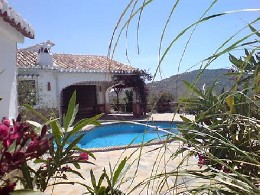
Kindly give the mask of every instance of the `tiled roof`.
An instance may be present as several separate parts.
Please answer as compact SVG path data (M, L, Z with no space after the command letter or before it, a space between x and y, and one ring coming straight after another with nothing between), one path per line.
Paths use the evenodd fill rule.
M58 69L64 69L87 70L108 71L131 71L135 70L134 68L128 65L123 64L114 60L112 60L105 56L86 55L64 54L51 54L53 55L53 59L54 67ZM37 57L38 53L37 52L29 51L18 51L17 56L17 65L20 67L27 68L31 67L29 68L37 67L36 60L37 62Z
M3 18L4 21L8 23L14 28L18 31L23 35L29 38L33 39L34 37L34 32L31 26L17 13L16 12L13 8L9 7L8 3L4 0L0 0L0 18Z

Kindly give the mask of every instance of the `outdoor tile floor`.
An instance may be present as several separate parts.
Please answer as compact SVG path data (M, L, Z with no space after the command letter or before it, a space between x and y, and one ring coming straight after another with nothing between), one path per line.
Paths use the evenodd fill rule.
M69 174L68 177L70 181L77 181L89 185L91 184L90 179L90 175L89 173L91 169L93 170L95 175L98 179L101 174L104 168L104 166L109 173L109 162L113 168L121 159L122 159L126 156L129 157L133 152L135 152L127 162L127 165L132 167L128 170L124 180L126 179L130 180L120 186L120 189L128 194L129 190L131 190L134 186L143 181L151 175L153 169L156 169L158 173L163 170L167 169L168 171L176 168L182 158L181 156L172 161L170 161L167 165L166 161L179 146L180 143L176 142L171 142L168 146L166 151L158 149L161 145L157 145L147 146L142 149L142 156L140 160L137 160L140 153L140 149L136 148L131 148L124 150L118 150L102 152L95 152L94 154L97 159L92 161L97 165L86 164L82 164L80 171L82 175L87 179L83 181L80 177L73 175ZM61 195L71 195L69 194L77 195L86 192L86 188L77 184L75 185L58 185L53 188L49 187L45 192L45 194ZM159 183L157 181L147 189L141 192L142 187L130 194L159 194L157 193ZM152 116L154 120L167 120L171 121L173 114L156 114ZM189 166L193 165L197 168L197 159L193 158L189 162ZM168 179L169 185L173 185L175 178L172 181ZM173 121L180 121L180 117L178 115ZM136 174L137 162L139 163L138 170ZM165 151L165 158L161 158L161 157ZM183 178L177 182L183 182ZM190 115L189 118L193 118ZM175 194L173 192L169 194ZM133 151L139 150L137 152Z
M121 185L120 189L125 192L128 193L134 186L148 178L151 175L153 168L157 170L157 173L161 172L166 166L168 171L174 170L179 163L182 158L180 157L170 162L169 164L165 165L166 163L161 157L164 151L159 149L157 150L153 150L161 146L159 145L154 145L152 146L144 147L142 151L142 156L139 162L138 170L136 176L135 173L137 166L137 161L139 154L140 150L134 153L134 154L127 163L127 165L132 167L127 171L127 173L124 180L129 179L129 181ZM99 178L102 173L104 166L109 173L109 163L114 167L118 163L119 159L123 159L126 155L128 157L137 149L135 148L124 150L120 150L105 152L95 152L96 160L92 161L97 165L83 164L80 171L87 180L83 180L78 177L74 175L69 174L68 177L70 181L74 181L81 182L88 185L91 183L89 172L91 168L94 172L95 176ZM53 195L68 194L81 194L87 191L83 186L77 185L58 185L54 187ZM165 154L167 160L173 152L179 147L179 143L174 142L170 144ZM148 194L159 194L155 191L158 189L158 181L156 181L152 187L150 186ZM53 188L49 187L45 193L47 194L51 194ZM188 163L192 164L196 164L197 160L195 158ZM130 194L139 194L142 187L132 193ZM173 186L173 182L176 180L168 180L169 184ZM147 189L145 189L140 194L147 194ZM136 161L134 164L130 165L135 159Z

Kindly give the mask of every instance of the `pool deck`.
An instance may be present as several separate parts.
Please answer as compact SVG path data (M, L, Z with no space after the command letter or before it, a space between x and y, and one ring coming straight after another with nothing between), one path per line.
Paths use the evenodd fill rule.
M101 121L134 121L142 120L155 121L172 121L181 122L182 120L180 116L180 114L171 113L155 113L148 115L139 117L135 117L131 114L110 114L104 115L101 119ZM181 115L186 117L192 120L194 119L194 115L185 114L181 114Z
M177 142L172 142L167 144L167 150L162 144L156 145L146 146L142 148L133 148L109 151L95 152L94 153L96 160L89 160L96 165L86 164L82 164L81 167L80 172L86 180L84 180L79 177L72 174L67 174L69 181L80 182L91 186L90 171L92 169L97 180L98 180L105 167L109 174L109 163L113 167L121 160L125 157L132 157L127 162L127 166L131 166L131 168L127 170L126 176L124 177L125 183L120 186L121 190L128 194L134 186L148 178L154 170L158 173L175 169L183 157L179 156L175 159L168 162L166 161L177 149L181 143ZM69 195L71 194L76 195L86 193L86 188L77 184L73 185L69 185L58 185L53 188L49 187L45 192L45 194L61 195ZM180 116L170 113L165 114L154 114L141 120L167 121L175 121L180 122L181 120ZM157 192L160 182L159 184L158 180L142 191L142 187L130 194L155 194L165 194ZM111 120L129 120L130 116L121 115L121 116L114 115L101 119L106 122ZM198 168L197 163L197 159L194 157L189 160L188 165L195 168ZM184 180L188 180L191 178L182 178L177 179L177 183L181 183ZM174 185L175 179L168 180L168 185ZM200 181L189 181L189 187ZM186 186L181 185L178 190L179 192L188 186ZM190 119L194 119L194 116L190 115L184 115ZM166 158L162 158L164 154ZM139 167L137 172L136 173L137 167ZM131 120L137 120L132 118ZM140 154L142 154L140 159Z

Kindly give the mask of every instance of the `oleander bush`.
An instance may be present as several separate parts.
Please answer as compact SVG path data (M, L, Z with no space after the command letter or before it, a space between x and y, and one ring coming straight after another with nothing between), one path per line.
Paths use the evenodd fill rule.
M70 101L67 112L63 117L63 121L62 125L57 118L49 120L28 105L26 107L39 117L46 121L43 125L33 121L25 122L22 121L20 116L12 123L5 117L0 125L0 185L0 194L9 194L9 192L14 191L17 182L20 181L22 185L22 190L38 190L44 192L48 186L67 183L68 184L72 184L77 183L72 181L66 182L68 180L67 173L75 174L84 179L84 178L79 171L81 163L87 163L92 164L91 159L95 159L93 154L78 147L77 143L82 139L84 135L78 135L77 132L79 131L85 126L89 124L99 125L100 123L96 120L102 115L98 115L92 118L87 119L83 119L74 124L74 120L78 110L78 105L76 105L76 93L74 93ZM63 182L56 182L58 179L63 179ZM70 137L76 137L72 141ZM15 170L17 174L13 173Z

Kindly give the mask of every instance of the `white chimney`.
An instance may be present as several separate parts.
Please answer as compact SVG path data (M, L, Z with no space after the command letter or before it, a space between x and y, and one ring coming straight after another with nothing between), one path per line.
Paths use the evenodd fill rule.
M53 58L52 54L50 50L53 45L54 47L54 44L52 42L48 41L46 42L44 42L36 46L38 46L38 57L36 63L36 64L44 67L45 66L53 66Z

